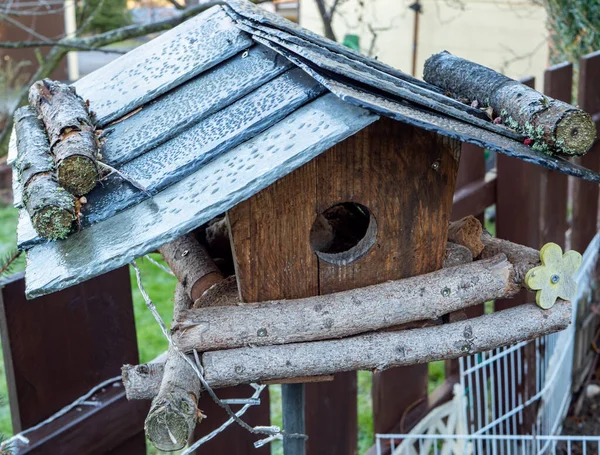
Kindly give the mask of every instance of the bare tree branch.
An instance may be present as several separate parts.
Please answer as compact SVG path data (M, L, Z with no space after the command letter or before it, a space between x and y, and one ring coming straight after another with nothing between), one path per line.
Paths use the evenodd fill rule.
M336 36L333 30L332 25L332 21L333 15L338 4L340 0L335 0L332 7L329 11L325 4L324 0L315 0L321 16L323 23L325 35L328 38L337 41Z

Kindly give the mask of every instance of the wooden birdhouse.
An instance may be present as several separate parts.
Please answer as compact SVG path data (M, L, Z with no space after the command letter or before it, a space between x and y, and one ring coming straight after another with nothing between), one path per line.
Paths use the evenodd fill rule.
M344 387L344 372L414 364L488 349L563 328L570 320L567 301L579 259L575 253L565 254L555 244L540 252L490 237L473 218L448 227L463 141L598 183L600 176L564 158L586 152L597 135L588 115L480 66L443 52L428 60L424 82L310 32L243 0L228 0L224 6L216 6L73 84L74 91L46 81L33 88L32 107L18 115L9 160L16 165L15 202L20 209L19 246L27 251L27 295L32 298L82 282L159 249L181 282L172 335L180 352L198 351L206 382L213 388L253 382L305 382L340 377L335 387ZM483 317L477 322L464 321L402 330L424 320L443 322L441 317L483 301L509 296L524 287L539 291L539 308L528 306ZM163 396L165 383L196 374L178 353L169 351L166 362L141 372L133 368L125 372L132 395ZM222 214L234 259L235 277L223 285L223 274L189 233ZM173 406L173 428L162 427L149 417L147 428L158 447L171 448L184 444L198 416L193 405L182 408L183 398ZM54 124L50 112L69 112L70 102L89 107L89 122ZM79 178L83 164L90 166L84 176L102 180L91 192L60 183L67 171ZM75 149L73 143L95 133L99 155ZM61 196L36 199L41 181L48 192L59 191ZM185 386L194 398L202 385L190 378ZM27 160L44 148L53 161ZM40 230L50 226L60 239L48 241ZM52 224L60 208L64 216L57 231ZM37 145L28 143L32 130L41 134ZM496 330L510 320L514 330ZM66 157L74 155L79 159L67 167Z

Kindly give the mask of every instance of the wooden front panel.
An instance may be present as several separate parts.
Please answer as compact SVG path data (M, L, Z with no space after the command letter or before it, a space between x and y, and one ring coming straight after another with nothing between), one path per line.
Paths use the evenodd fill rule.
M425 273L440 268L443 261L460 148L458 144L431 133L387 119L382 119L349 138L229 212L231 236L236 258L236 268L241 296L244 301L258 301L283 298L296 298L339 291ZM306 426L309 437L308 450L309 454L348 455L356 452L356 373L338 374L334 383L314 383L306 385ZM337 265L319 260L310 247L310 229L317 216L329 207L342 202L360 203L369 209L377 224L377 236L373 247L363 256L348 265ZM375 381L374 397L385 396L385 400L374 400L375 431L381 431L394 419L399 420L405 408L418 398L427 395L427 366L402 368L379 373ZM419 390L411 390L407 396L387 393L393 384L406 382L405 374L413 376L410 382L419 384ZM335 421L341 423L334 431L330 424Z

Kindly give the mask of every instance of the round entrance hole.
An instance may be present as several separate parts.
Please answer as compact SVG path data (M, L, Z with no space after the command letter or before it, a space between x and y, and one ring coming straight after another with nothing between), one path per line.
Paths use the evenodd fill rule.
M364 205L351 202L344 202L332 206L317 216L311 228L310 235L310 244L312 249L319 258L326 262L339 265L346 265L357 260L368 252L375 243L377 235L377 227L375 218Z

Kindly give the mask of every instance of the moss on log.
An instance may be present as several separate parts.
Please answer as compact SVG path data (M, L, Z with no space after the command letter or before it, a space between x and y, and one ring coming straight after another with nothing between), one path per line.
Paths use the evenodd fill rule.
M54 165L48 140L42 122L38 119L35 111L31 107L27 106L16 111L14 120L17 139L18 159L15 165L23 188L23 199L35 230L42 237L53 240L65 238L70 232L75 218L75 198L59 185L54 176Z
M497 116L500 116L504 124L533 140L533 147L539 151L569 155L583 155L590 149L597 135L595 125L590 115L567 103L547 97L533 89L526 86L491 69L455 56L445 51L434 55L425 62L424 80L445 90L457 98L465 98L472 102L476 100L482 107L491 106Z
M95 136L95 128L85 101L77 95L74 88L59 82L44 79L33 84L29 92L29 102L41 116L47 131L51 150L54 156L59 184L73 194L79 196L86 194L94 188L99 177L99 172L97 163L98 147Z

